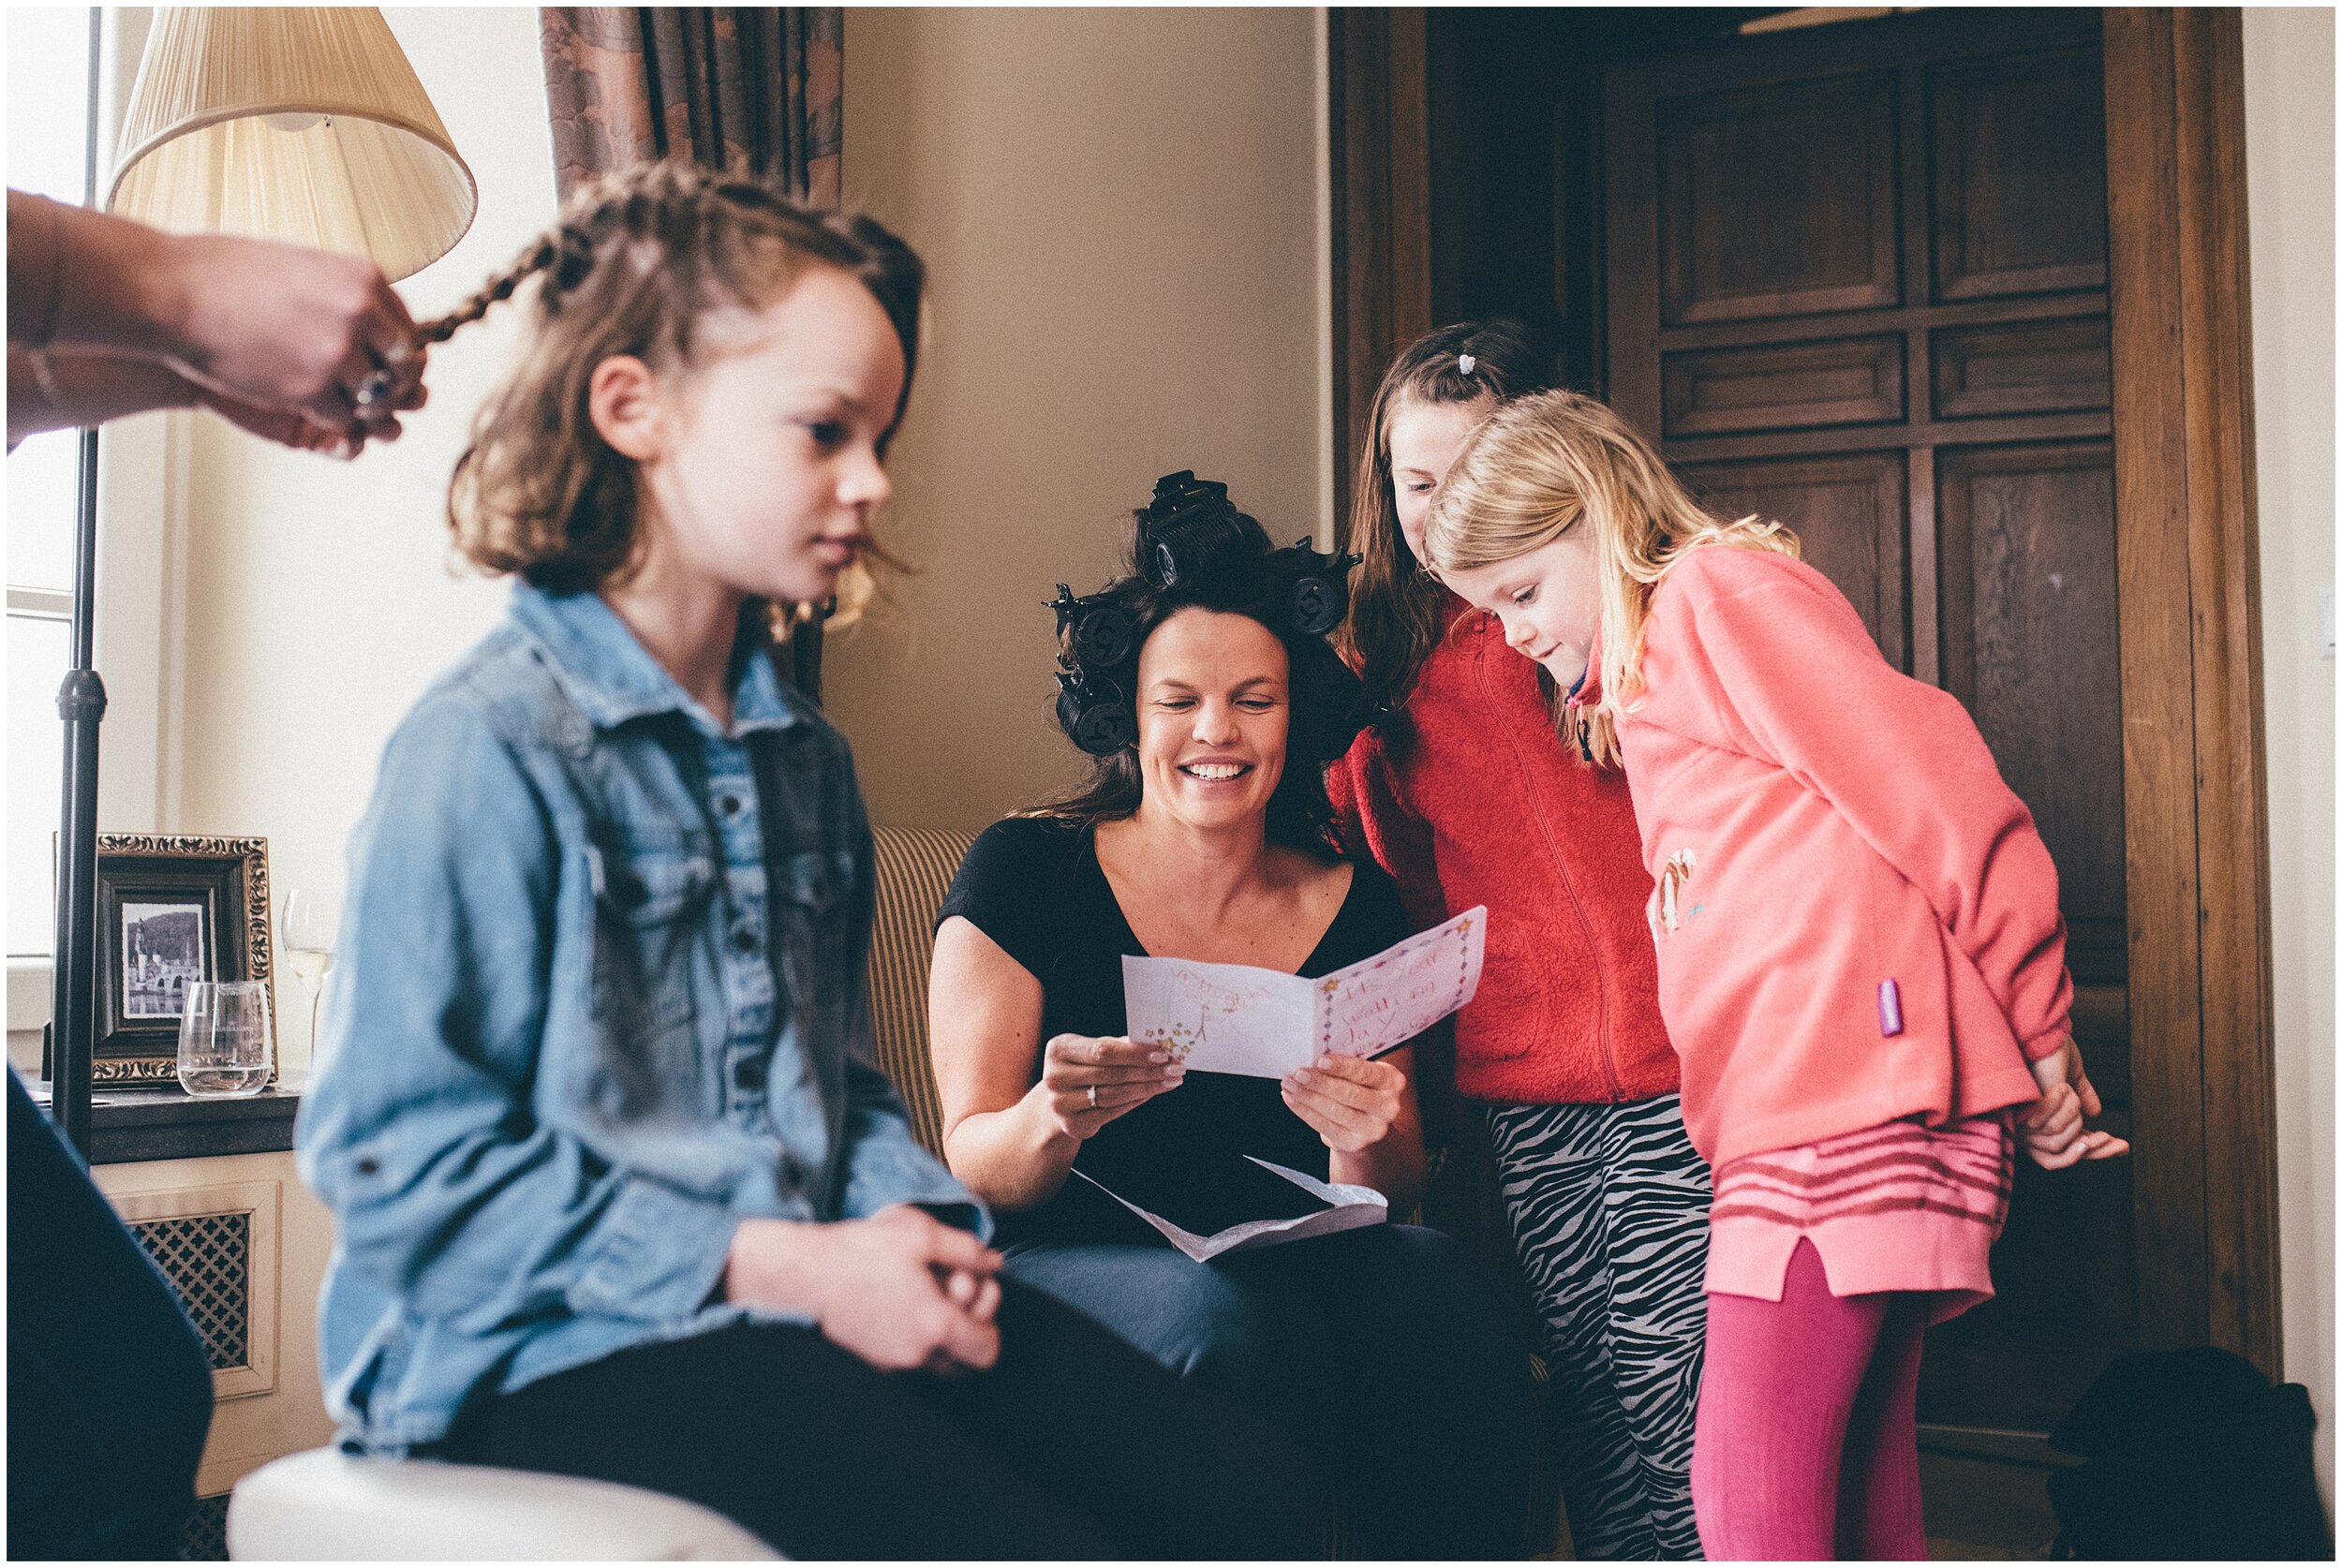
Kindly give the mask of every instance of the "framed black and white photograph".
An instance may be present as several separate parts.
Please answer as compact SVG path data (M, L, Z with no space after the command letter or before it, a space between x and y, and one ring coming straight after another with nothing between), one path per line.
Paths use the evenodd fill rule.
M177 1036L189 985L203 981L272 980L266 840L262 838L134 835L100 835L96 886L98 926L96 1037L92 1064L92 1084L173 1084Z
M182 1016L189 984L211 978L206 948L206 905L200 901L126 901L122 904L122 966L125 1021L177 1020Z

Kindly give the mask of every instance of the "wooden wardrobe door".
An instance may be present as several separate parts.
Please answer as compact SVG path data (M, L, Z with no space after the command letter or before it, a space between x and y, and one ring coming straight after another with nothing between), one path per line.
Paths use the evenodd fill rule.
M1848 595L1890 662L1964 702L2057 861L2076 991L2075 1029L2116 1132L2130 1119L2123 777L2108 329L2105 156L2097 12L1942 12L1612 65L1604 82L1609 397L1726 515L1758 510L1796 528L1811 560ZM2136 1232L2129 1161L2047 1175L2021 1159L2010 1224L1994 1256L1997 1299L1934 1331L1926 1361L1921 1419L1939 1425L2041 1433L2114 1355L2141 1343L2137 1272L2158 1240Z

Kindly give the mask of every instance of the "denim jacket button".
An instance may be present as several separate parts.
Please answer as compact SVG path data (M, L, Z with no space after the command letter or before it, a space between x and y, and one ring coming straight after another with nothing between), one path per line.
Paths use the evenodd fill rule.
M739 796L726 792L719 801L719 807L722 813L728 817L736 815L742 807L742 802Z
M733 945L737 952L744 954L753 953L757 946L757 938L753 929L743 926L734 933Z
M746 1092L756 1092L763 1087L767 1077L767 1063L762 1056L742 1058L734 1065L734 1077L738 1088Z

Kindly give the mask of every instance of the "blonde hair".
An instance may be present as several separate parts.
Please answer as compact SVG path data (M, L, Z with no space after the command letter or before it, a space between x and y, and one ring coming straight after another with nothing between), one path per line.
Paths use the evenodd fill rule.
M660 370L689 367L703 317L723 307L761 308L776 301L808 266L832 265L863 282L886 314L902 348L906 401L915 363L925 270L915 253L874 220L812 210L761 183L674 159L638 164L577 189L555 225L452 312L420 327L423 343L441 343L535 278L526 344L514 368L481 405L451 484L446 514L458 552L487 572L516 574L553 592L591 590L628 574L640 559L635 466L600 438L586 407L593 369L607 357L631 354ZM850 620L875 589L860 558L839 580L833 626ZM818 614L814 606L770 605L774 635ZM873 544L864 554L884 565L898 565Z
M1475 429L1433 494L1425 529L1425 553L1433 570L1445 573L1498 564L1541 547L1583 525L1591 529L1601 601L1600 696L1579 723L1578 740L1593 759L1611 766L1620 760L1614 717L1641 689L1641 643L1651 597L1674 565L1694 548L1712 545L1767 550L1797 557L1801 550L1795 536L1779 524L1750 515L1727 523L1706 513L1651 446L1605 404L1571 392L1549 392L1503 407ZM1567 733L1573 717L1556 702L1555 722Z

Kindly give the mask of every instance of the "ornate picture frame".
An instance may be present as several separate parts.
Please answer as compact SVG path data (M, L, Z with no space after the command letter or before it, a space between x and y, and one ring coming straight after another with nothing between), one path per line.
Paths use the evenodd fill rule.
M272 1020L276 1015L270 934L271 899L266 838L143 835L99 835L96 887L97 927L96 1033L91 1077L93 1085L175 1084L180 1002L190 980L267 982Z

